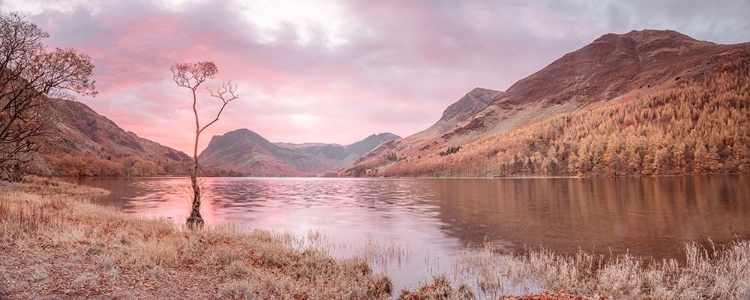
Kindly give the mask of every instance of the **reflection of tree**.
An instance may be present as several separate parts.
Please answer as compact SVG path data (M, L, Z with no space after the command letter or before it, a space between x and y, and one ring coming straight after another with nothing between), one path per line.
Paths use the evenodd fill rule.
M289 213L306 216L323 213L317 221L308 224L346 232L362 232L351 228L333 228L341 225L332 216L341 216L344 223L366 229L377 228L382 232L393 230L394 235L420 234L419 239L437 243L458 239L460 244L489 242L506 242L515 250L543 245L557 252L575 252L581 249L609 253L609 246L615 252L648 253L657 257L673 257L682 253L683 241L706 241L709 237L719 244L735 238L750 238L750 202L744 200L750 192L750 176L627 179L594 179L408 180L231 179L210 179L205 197L207 218L251 225L299 224ZM118 179L122 194L115 189L111 195L127 202L146 201L156 207L151 210L184 213L190 198L178 190L177 179L138 179Z
M673 257L677 254L682 254L685 241L705 241L710 238L719 243L727 242L735 237L750 237L750 224L744 221L750 216L750 204L740 199L750 191L750 176L736 177L624 179L519 179L497 180L443 180L427 181L438 193L431 201L439 205L439 218L444 223L442 229L446 234L457 237L464 243L478 244L487 241L505 241L514 245L513 250L523 250L524 246L534 247L545 246L554 251L573 253L581 249L609 253L609 247L615 252L646 253L658 257Z

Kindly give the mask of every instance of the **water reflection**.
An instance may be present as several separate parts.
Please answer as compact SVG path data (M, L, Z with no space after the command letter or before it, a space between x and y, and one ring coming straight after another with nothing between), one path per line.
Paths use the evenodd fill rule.
M628 253L658 258L682 258L684 242L712 240L720 245L735 238L750 239L750 176L719 176L715 177L584 179L556 178L532 179L422 179L210 178L204 180L205 192L202 213L209 223L232 222L249 227L293 232L301 235L318 228L336 243L356 245L370 238L404 245L410 249L412 259L399 266L382 266L395 280L397 288L414 284L427 273L448 271L455 252L467 244L491 242L510 251L521 251L526 247L543 246L560 253L576 252L580 249L605 253ZM99 200L104 204L117 206L128 212L148 216L163 216L183 221L189 211L188 180L184 178L143 178L139 179L87 179L83 183L109 189L113 194Z
M719 177L584 179L518 179L496 180L437 180L430 183L441 193L433 200L439 204L440 218L448 225L441 229L448 234L459 238L462 242L479 243L485 240L502 241L512 250L520 250L525 246L536 247L542 245L556 252L575 252L581 249L589 251L622 253L626 252L658 258L682 258L684 242L713 240L722 244L735 238L750 239L750 223L745 221L750 215L750 182L747 176L723 176Z

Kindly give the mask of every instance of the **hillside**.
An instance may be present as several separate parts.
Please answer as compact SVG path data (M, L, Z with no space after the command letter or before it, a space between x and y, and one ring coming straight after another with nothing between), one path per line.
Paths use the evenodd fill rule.
M750 55L750 44L722 45L699 41L673 31L644 30L621 34L606 34L588 45L564 56L538 72L517 82L488 105L452 130L440 136L422 137L421 143L409 144L394 142L373 151L369 157L346 170L344 175L399 176L484 176L563 175L601 176L725 173L746 172L748 115L748 62ZM703 153L713 153L708 166L703 165ZM619 162L628 160L627 167ZM675 159L670 155L685 155Z
M53 100L52 111L57 119L56 125L52 130L52 140L44 144L29 171L34 174L60 176L144 176L167 175L184 175L190 164L190 157L184 153L140 137L131 132L127 132L105 117L99 114L81 102L66 100Z
M475 88L445 109L441 117L437 122L427 129L411 136L406 139L403 143L408 143L412 140L419 140L425 138L429 138L453 130L458 124L467 120L494 100L499 95L503 93L501 91L479 88Z
M361 141L345 146L334 144L306 144L272 143L258 134L247 129L239 129L219 136L214 136L207 147L199 156L199 160L207 167L217 168L239 172L245 174L259 176L297 176L318 175L352 163L357 159L382 143L400 138L388 132L370 136Z

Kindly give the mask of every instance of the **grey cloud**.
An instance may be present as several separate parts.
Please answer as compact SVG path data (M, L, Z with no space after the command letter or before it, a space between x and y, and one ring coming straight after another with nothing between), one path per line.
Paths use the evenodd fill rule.
M540 69L566 53L577 49L606 33L622 33L642 28L673 29L699 39L723 43L750 42L750 1L695 1L649 1L479 1L342 1L347 18L341 33L348 43L330 48L325 29L313 27L311 41L299 44L300 30L288 23L271 32L261 30L243 21L238 11L225 1L206 1L192 4L179 11L169 10L151 1L102 1L66 12L50 11L32 17L51 32L53 43L77 48L94 56L101 89L111 89L112 97L151 97L142 101L163 101L162 107L177 106L174 89L165 78L169 78L168 66L174 61L197 60L215 60L221 69L220 77L236 79L256 89L266 97L293 97L288 91L305 94L325 90L335 90L337 95L368 95L366 102L343 99L322 100L313 112L326 118L338 114L343 124L362 123L361 130L389 130L405 135L426 127L439 118L443 109L474 87L506 89L516 81ZM295 107L268 104L269 113L277 115ZM276 35L276 43L257 42L261 33ZM153 98L160 86L166 91L162 99ZM244 104L239 106L248 111L263 108ZM136 87L145 84L158 85L144 90ZM383 112L384 108L394 108L397 112ZM355 138L373 133L362 131ZM157 114L138 116L145 120Z

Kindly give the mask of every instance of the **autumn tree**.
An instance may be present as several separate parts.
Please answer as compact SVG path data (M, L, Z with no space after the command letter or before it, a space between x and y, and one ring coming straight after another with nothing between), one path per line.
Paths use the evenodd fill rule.
M48 136L49 130L54 123L54 119L50 109L54 98L70 98L72 94L87 95L96 95L94 83L91 79L94 67L89 56L77 53L72 49L57 48L51 51L41 42L50 35L18 13L0 14L0 175L8 176L16 174L31 158L30 154L36 152L41 144Z
M746 173L750 171L750 66L747 62L750 57L746 52L725 63L723 69L685 78L676 85L626 102L612 103L587 110L565 114L462 145L460 152L442 156L437 153L424 153L415 160L379 161L368 161L357 166L366 167L365 173L378 168L383 176L417 176L422 175L443 176L468 174L474 176L575 175L591 177ZM493 173L480 171L490 167Z
M192 199L191 212L186 222L189 227L200 227L205 223L200 213L201 197L201 193L200 186L197 179L199 166L198 155L197 151L200 134L207 128L219 120L221 114L229 102L238 99L237 87L229 82L220 84L215 90L208 89L210 96L221 101L221 106L216 115L211 121L201 126L197 109L197 95L198 89L206 80L211 79L218 73L218 69L214 62L200 62L196 63L176 63L172 65L170 69L173 74L173 79L178 86L186 88L190 90L192 94L192 107L195 119L195 134L193 158L193 166L190 173L190 177L192 192Z

